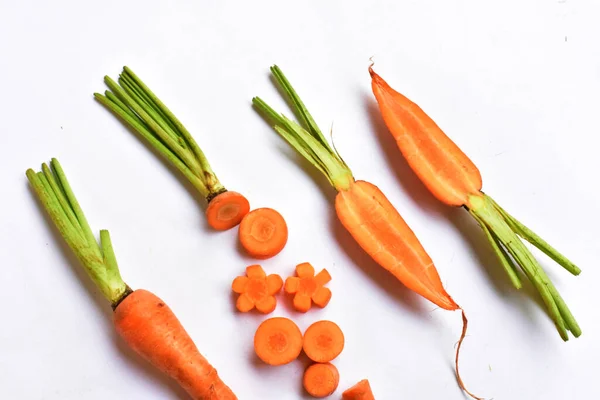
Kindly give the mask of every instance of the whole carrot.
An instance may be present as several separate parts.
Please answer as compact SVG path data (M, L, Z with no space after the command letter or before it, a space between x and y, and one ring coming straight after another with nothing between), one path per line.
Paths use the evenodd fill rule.
M233 400L237 399L229 387L221 380L213 366L201 355L193 341L170 308L157 296L143 289L133 290L125 283L121 277L108 230L100 230L100 246L97 242L91 229L58 161L53 158L50 169L46 164L42 164L42 172L35 172L30 168L26 174L39 200L53 221L56 227L105 298L109 301L114 311L113 320L116 331L131 348L161 371L176 380L194 400Z
M214 230L226 230L238 225L250 209L248 200L238 192L228 191L220 182L203 152L190 133L171 111L131 69L125 66L116 82L106 75L105 82L109 88L104 95L95 92L94 97L129 126L180 171L207 201L206 217L209 224Z
M300 123L293 121L282 114L278 114L260 98L254 96L253 104L271 123L275 131L285 139L290 145L326 176L337 191L335 202L335 210L342 224L362 248L381 266L392 274L406 286L443 309L462 311L463 329L456 352L455 363L457 379L461 388L475 398L465 387L459 374L458 363L460 348L465 336L468 323L464 312L445 290L433 262L412 230L382 192L374 185L366 181L355 180L351 170L338 153L331 147L298 95L282 72L276 65L270 70L288 98Z
M523 238L535 246L574 275L579 275L580 269L541 238L498 205L491 197L482 192L482 179L478 168L463 152L419 106L389 86L373 69L371 64L369 68L373 92L386 125L396 140L398 147L412 169L437 199L450 206L461 206L467 209L479 224L515 288L520 289L522 285L517 268L518 265L539 292L562 339L568 341L568 330L576 337L581 336L581 330L570 310L536 259L519 238Z

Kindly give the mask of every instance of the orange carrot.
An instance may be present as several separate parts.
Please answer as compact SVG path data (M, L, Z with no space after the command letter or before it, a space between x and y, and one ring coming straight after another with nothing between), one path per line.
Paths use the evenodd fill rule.
M241 312L247 312L255 308L260 312L266 314L273 312L276 308L277 302L274 295L280 291L283 285L282 278L276 274L266 275L264 271L260 265L254 265L246 267L246 276L242 276L236 277L232 284L232 290L240 295L237 300L236 305L237 309Z
M458 362L461 345L466 335L467 321L464 312L449 295L444 288L433 262L412 230L382 192L374 185L365 181L356 181L351 170L335 149L331 147L304 104L278 66L272 66L271 71L287 96L301 123L293 121L282 114L277 113L261 99L257 97L253 98L253 104L271 123L278 134L328 178L332 186L338 191L335 202L336 213L342 224L360 246L381 266L388 271L409 288L445 310L461 310L463 318L463 329L456 351L455 362L457 379L461 388L466 391L458 370Z
M524 245L519 237L531 243L575 276L580 273L580 269L540 237L503 209L490 197L482 192L482 180L480 172L471 160L461 150L419 106L400 93L391 88L373 69L371 64L369 68L373 92L385 123L395 139L398 147L412 169L436 198L449 206L461 206L467 209L479 224L515 288L520 289L522 285L517 267L518 265L539 292L562 339L568 340L568 330L576 337L581 336L581 330L570 310L545 272L533 255Z
M46 164L42 164L42 172L27 171L27 176L39 200L52 219L59 232L80 261L88 274L104 297L109 301L114 311L114 324L116 330L129 346L158 369L175 380L194 400L233 400L237 399L229 387L221 380L213 366L201 355L193 341L172 311L162 300L150 292L141 289L133 291L121 278L109 233L105 230L100 230L100 245L92 231L58 161L53 158L50 169Z
M206 200L208 204L206 212L207 221L214 230L226 230L238 225L250 208L248 200L240 193L227 191L217 178L205 155L187 129L166 106L129 67L124 67L117 83L106 75L105 82L109 88L104 95L95 92L94 97L111 111L143 138L159 153L181 172Z
M303 341L302 333L296 324L288 318L280 317L275 317L263 321L259 326L254 337L254 348L257 355L263 362L274 366L283 365L289 363L297 358L301 352Z
M367 379L363 379L353 386L342 393L342 400L375 400L374 395L373 395L369 381Z
M345 339L342 331L336 323L326 320L322 320L314 323L305 331L303 349L306 355L313 361L321 363L329 362L336 358L342 352L345 343Z
M297 277L290 277L286 279L284 290L289 294L294 294L294 298L293 303L296 310L302 312L307 312L313 303L322 308L324 308L330 301L332 294L330 289L322 287L332 279L328 271L324 269L315 276L315 271L313 267L310 263L302 263L296 266L296 271Z
M238 399L220 379L215 369L199 352L196 346L173 312L160 298L145 290L140 289L133 292L120 302L114 313L114 324L117 332L131 348L164 373L175 379L189 394L194 399Z
M288 229L285 221L279 212L270 208L258 208L245 215L239 227L239 238L242 245L249 255L258 259L265 259L270 258L276 255L285 247L288 237Z
M332 395L338 387L339 381L339 373L337 368L333 365L329 363L317 363L310 366L305 370L303 378L303 385L306 391L312 396L316 398L323 398Z

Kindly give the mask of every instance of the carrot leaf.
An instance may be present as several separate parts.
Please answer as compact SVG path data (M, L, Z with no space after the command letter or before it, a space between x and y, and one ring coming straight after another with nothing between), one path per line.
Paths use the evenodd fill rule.
M42 172L35 173L31 168L27 170L26 175L38 199L50 217L61 235L83 265L88 274L105 297L113 304L117 303L126 291L127 286L121 277L107 231L101 231L102 248L100 247L93 234L60 164L55 158L51 162L52 170L46 164L42 165Z
M287 96L294 112L298 117L300 124L278 113L259 97L254 97L252 101L254 106L272 126L275 131L281 136L301 155L326 176L332 185L338 190L346 190L354 179L351 171L335 150L331 147L298 95L282 72L277 66L272 66L271 71Z
M492 237L491 241L496 241L497 252L507 263L511 261L507 254L500 255L501 247L505 249L520 267L542 297L550 316L554 322L562 339L568 341L568 331L578 338L582 332L576 320L558 291L533 255L519 238L520 230L511 219L501 212L493 200L487 195L482 196L473 196L469 201L470 206L469 211L481 225L483 230L488 232ZM514 275L509 265L502 263L514 283Z
M129 67L125 66L116 82L109 77L105 77L105 82L109 89L104 96L95 92L94 96L97 100L120 118L151 145L157 152L161 154L183 173L184 175L207 200L224 191L223 185L219 182L206 157L187 129L183 125L167 107Z

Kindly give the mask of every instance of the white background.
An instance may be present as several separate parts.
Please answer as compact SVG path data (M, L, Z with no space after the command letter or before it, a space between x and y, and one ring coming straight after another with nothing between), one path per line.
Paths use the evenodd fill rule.
M203 202L187 183L95 101L91 93L104 90L103 75L117 76L124 64L132 67L182 120L204 149L223 184L248 196L253 207L268 206L281 211L290 226L289 244L279 256L262 263L268 272L289 276L298 262L308 261L331 272L333 297L329 307L300 315L288 309L282 296L275 314L290 316L303 328L323 317L338 322L346 336L346 348L336 362L342 378L334 399L359 379L369 377L377 399L464 399L453 375L454 346L460 331L460 314L441 310L407 290L369 259L336 221L332 206L335 193L322 176L299 158L257 115L249 103L255 94L287 112L268 76L268 67L277 62L297 88L324 131L333 124L335 144L357 177L377 184L406 218L436 263L447 290L467 312L471 325L462 356L462 375L472 391L489 399L590 399L599 397L600 319L597 299L600 213L598 115L600 108L599 2L592 0L412 1L168 1L5 1L0 2L1 151L0 300L3 305L0 326L0 399L186 399L185 393L127 349L112 331L110 309L56 233L30 192L24 172L58 156L94 230L110 229L123 276L135 288L151 289L171 305L203 352L241 399L300 399L304 359L279 368L269 368L256 361L252 348L253 333L264 316L235 313L229 283L253 261L239 252L235 230L217 234L206 227ZM583 273L575 278L535 251L582 327L583 335L564 344L528 284L520 293L513 289L481 233L466 212L439 204L408 169L375 108L366 66L374 55L378 72L393 86L421 105L481 168L486 192L581 266Z

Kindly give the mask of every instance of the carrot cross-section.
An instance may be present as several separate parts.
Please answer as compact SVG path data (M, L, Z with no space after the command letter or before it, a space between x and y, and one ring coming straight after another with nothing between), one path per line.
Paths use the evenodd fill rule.
M248 312L255 308L260 312L266 314L270 313L275 310L277 302L274 295L280 291L283 285L283 280L279 275L275 274L267 275L260 265L251 265L246 268L246 276L239 276L235 278L232 284L232 290L240 295L237 300L236 307L240 312Z
M328 304L332 295L331 290L323 286L331 280L329 272L325 269L321 270L315 277L315 269L310 263L306 262L296 266L296 276L290 277L286 279L285 285L284 289L286 293L295 294L293 302L295 310L302 312L307 312L311 307L313 303L322 308Z

